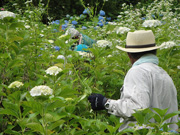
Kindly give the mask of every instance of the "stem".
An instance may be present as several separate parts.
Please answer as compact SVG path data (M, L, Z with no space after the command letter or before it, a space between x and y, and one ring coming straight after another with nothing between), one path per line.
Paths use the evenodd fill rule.
M44 112L45 112L44 108L44 104L43 104L42 117L42 124L44 131L44 135L49 135L47 133L46 122L44 118Z

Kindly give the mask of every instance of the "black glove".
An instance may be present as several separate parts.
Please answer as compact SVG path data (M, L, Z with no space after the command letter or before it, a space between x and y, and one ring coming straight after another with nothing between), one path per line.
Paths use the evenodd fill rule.
M100 94L91 94L88 98L88 99L91 104L91 106L93 110L101 110L105 109L104 104L106 103L107 99L107 98Z

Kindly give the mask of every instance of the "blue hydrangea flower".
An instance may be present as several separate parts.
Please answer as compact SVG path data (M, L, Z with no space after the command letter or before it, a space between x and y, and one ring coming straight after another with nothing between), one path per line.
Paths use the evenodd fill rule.
M67 24L63 24L61 29L64 30L69 26Z
M76 21L72 21L73 26L74 25L77 25L79 23Z
M53 29L53 32L58 32L58 30L57 29Z
M104 18L101 16L99 16L98 19L100 21L104 21Z
M165 21L161 21L161 22L163 25L167 23Z
M56 21L52 21L52 24L58 24L56 25L60 24L60 21L59 20L54 20Z
M147 17L142 17L142 20L145 20L146 18Z
M54 46L54 49L58 51L60 50L60 47L58 46Z
M105 25L109 24L107 23L109 22L105 22Z
M107 17L106 20L111 21L111 17Z
M86 26L82 26L83 31L84 30L88 28Z
M99 12L100 16L105 16L105 12L102 10L100 10L100 14Z
M86 9L84 9L83 14L90 14L90 12L88 8Z
M72 15L70 18L71 19L73 19Z
M100 27L104 27L102 26L104 25L102 21L99 21L98 24Z
M68 20L64 20L65 24L68 24L70 22Z
M84 18L85 16L82 14L80 14L80 18Z
M154 14L150 15L155 19L155 15Z

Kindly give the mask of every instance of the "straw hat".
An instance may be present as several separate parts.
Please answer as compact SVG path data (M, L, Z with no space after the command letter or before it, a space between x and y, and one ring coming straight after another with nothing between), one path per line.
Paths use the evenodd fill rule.
M155 38L153 32L150 30L139 30L132 32L128 32L126 40L126 44L125 48L118 46L115 47L123 51L133 53L144 52L148 51L155 50L162 47L163 46L156 46L155 42Z

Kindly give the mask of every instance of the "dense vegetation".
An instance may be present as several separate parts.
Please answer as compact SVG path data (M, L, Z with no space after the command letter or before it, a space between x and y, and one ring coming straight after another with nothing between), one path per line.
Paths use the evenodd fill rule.
M180 57L179 53L180 41L180 18L178 1L168 0L158 0L141 3L136 2L132 5L127 2L127 5L121 1L115 0L116 4L112 4L112 1L103 1L97 4L98 9L90 0L88 5L86 1L62 1L58 3L54 1L23 1L9 1L4 0L2 10L12 11L17 14L6 13L0 16L0 59L0 72L1 76L0 83L0 134L28 134L26 135L41 134L83 135L106 134L121 134L131 132L138 135L155 134L176 134L168 132L168 125L164 121L180 112L175 112L165 116L167 109L161 110L156 108L154 113L148 109L138 111L133 115L139 123L132 128L120 133L117 130L120 125L119 118L108 114L105 110L97 112L92 111L90 105L87 100L87 96L92 93L100 93L104 95L108 98L118 99L120 95L119 89L122 87L124 77L131 66L127 54L116 49L115 45L120 45L124 46L127 32L141 29L152 30L156 37L157 45L166 44L166 46L158 51L158 55L160 62L160 66L167 71L174 81L178 94L178 99L180 99ZM65 35L66 30L70 27L74 27L84 34L100 42L83 52L73 51L69 48L77 41L70 39L70 35ZM109 12L110 8L107 3L117 6L114 11L120 12ZM155 119L157 123L148 123L151 118ZM67 11L59 7L63 5L66 8L67 3ZM46 23L42 23L43 18L47 18ZM74 2L73 7L69 6L70 2ZM120 6L122 10L116 10ZM72 12L68 11L72 8ZM180 121L176 124L180 125Z

